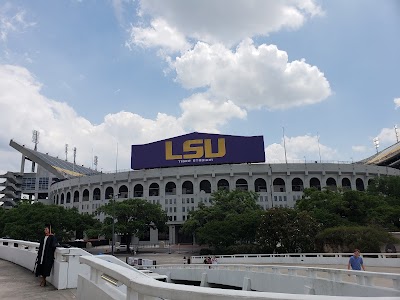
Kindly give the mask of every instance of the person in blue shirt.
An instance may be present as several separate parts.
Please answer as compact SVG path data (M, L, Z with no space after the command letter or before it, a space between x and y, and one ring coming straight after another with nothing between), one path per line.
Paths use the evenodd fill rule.
M360 251L359 249L355 249L354 251L354 255L350 257L348 265L348 269L349 271L351 267L352 270L361 270L361 269L365 271L365 267L364 266L362 257L360 255Z

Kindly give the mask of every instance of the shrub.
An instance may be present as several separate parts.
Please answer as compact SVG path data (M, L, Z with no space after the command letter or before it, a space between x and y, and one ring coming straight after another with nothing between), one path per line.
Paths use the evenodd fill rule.
M326 229L317 235L316 239L319 250L323 252L327 251L340 252L351 252L356 248L361 249L362 252L379 253L381 246L390 243L396 243L396 239L386 231L382 229L374 227L364 227L360 226L356 227L343 227L335 227Z
M225 249L224 254L232 255L237 254L255 254L260 253L260 251L257 245L251 244L241 244L237 245L234 245L230 246Z
M201 256L208 255L212 255L213 253L212 249L206 248L202 248L201 250L200 248L199 255Z

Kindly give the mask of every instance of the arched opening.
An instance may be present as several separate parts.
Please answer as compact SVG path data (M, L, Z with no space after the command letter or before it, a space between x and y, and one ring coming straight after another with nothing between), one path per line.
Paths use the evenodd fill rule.
M286 192L285 181L281 178L276 178L273 182L273 188L274 192Z
M176 184L173 182L168 182L165 187L165 195L176 195Z
M229 191L229 183L228 181L224 179L220 179L217 184L218 191L219 190L225 190Z
M242 190L247 191L248 189L248 184L246 180L241 178L236 181L236 187L234 187L238 190Z
M351 183L349 179L350 178L343 178L342 181L342 186L343 190L351 190Z
M292 191L300 192L304 190L304 185L303 180L297 177L292 180Z
M182 185L182 194L193 194L193 183L190 181L185 181Z
M310 188L314 188L318 190L321 190L321 184L319 179L314 177L310 179Z
M159 196L159 185L156 183L152 183L149 187L149 196Z
M143 197L143 185L141 184L136 184L134 187L134 197Z
M59 202L59 195L57 195L56 198L56 203L58 206Z
M211 193L211 183L207 180L202 180L200 183L200 191L203 191L208 194Z
M70 203L71 201L71 193L69 192L67 192L66 201L66 203Z
M359 191L365 191L364 181L360 178L357 178L356 181L356 190Z
M79 202L79 191L75 191L74 193L73 202L76 203L74 202Z
M61 194L61 199L60 204L64 204L64 193Z
M89 201L89 193L88 189L85 189L83 192L82 201Z
M267 192L267 186L266 181L262 178L258 178L255 180L254 187L255 191L258 192Z
M95 188L93 192L93 200L100 200L101 194L101 192L99 188Z
M128 198L128 189L126 185L122 185L119 189L119 197L122 198Z
M113 187L107 187L105 193L105 199L109 199L108 200L113 198L114 196L114 191Z
M335 191L337 190L337 186L336 181L334 178L330 177L326 180L326 187L328 190Z

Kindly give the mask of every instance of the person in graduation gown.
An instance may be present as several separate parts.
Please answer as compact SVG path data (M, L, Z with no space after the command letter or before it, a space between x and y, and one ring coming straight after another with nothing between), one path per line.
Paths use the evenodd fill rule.
M44 230L45 235L41 238L38 253L37 259L37 263L35 275L37 276L43 276L41 281L40 286L46 286L46 277L50 276L51 271L54 261L54 254L57 244L57 240L55 236L51 231L51 225L46 223Z

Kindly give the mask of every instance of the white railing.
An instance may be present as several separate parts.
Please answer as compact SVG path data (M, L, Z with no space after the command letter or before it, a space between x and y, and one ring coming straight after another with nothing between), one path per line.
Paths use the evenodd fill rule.
M78 298L83 299L193 299L221 300L238 299L317 299L325 300L332 299L363 299L355 296L383 297L390 296L384 299L400 299L400 274L367 272L320 268L308 268L296 266L238 265L193 265L171 265L149 266L150 269L155 269L158 273L167 275L169 280L192 280L201 282L203 286L218 284L242 287L243 291L210 288L171 284L157 281L125 264L114 257L106 255L95 257L80 248L56 248L54 266L49 281L58 289L78 287ZM13 262L33 271L39 243L7 239L0 239L0 258ZM369 255L383 255L385 259L395 261L395 258L388 258L389 254L365 254ZM345 297L333 297L324 295L341 295ZM249 289L260 291L254 293ZM304 294L321 294L316 296ZM220 256L220 260L225 256Z
M39 247L39 243L23 241L10 239L0 239L0 258L14 263L24 267L32 271L35 265L35 261L37 256L37 252Z
M77 288L78 282L78 274L89 274L89 266L79 263L79 257L83 255L87 256L91 256L91 254L79 248L69 248L57 247L55 254L54 264L50 275L47 279L55 288L60 289ZM19 265L31 271L34 270L39 244L40 243L9 239L0 239L0 259L9 261ZM133 267L123 262L114 256L106 255L100 255L98 258L126 268L133 271L140 272ZM166 277L156 274L151 274L150 278L161 278Z
M363 293L362 289L365 287L377 288L378 293L386 293L400 295L400 274L394 273L384 273L336 269L310 267L292 266L264 265L245 265L241 264L231 265L221 265L217 264L207 265L204 264L200 265L162 265L145 267L156 271L160 274L169 274L170 278L173 276L175 280L189 280L200 281L201 277L204 272L224 271L229 271L229 277L227 277L225 282L221 282L221 277L217 277L218 282L207 281L210 283L229 285L239 287L243 287L243 277L248 276L242 274L248 272L264 274L270 274L281 277L281 280L286 277L292 278L297 277L312 286L314 279L322 279L331 285L338 284L342 285L347 284L351 284L357 294ZM278 289L285 289L288 293L287 280L283 284L272 287L266 286L267 279L260 288L269 290L273 289L277 292L284 292ZM235 272L240 273L238 281L235 277ZM180 271L185 269L185 273ZM357 291L358 287L362 290ZM173 275L172 270L176 272ZM196 270L197 272L189 271Z
M289 254L248 254L226 255L218 255L216 256L218 263L227 264L270 264L274 263L285 264L325 265L347 265L349 258L354 254L350 253L291 253ZM394 253L362 253L363 260L366 266L383 267L400 267L400 254ZM191 262L195 264L202 264L207 256L191 256Z
M335 299L348 300L366 299L364 297L352 296L344 296L340 297L332 296L260 292L245 290L218 289L214 288L182 285L160 282L133 271L100 259L96 257L82 256L80 262L90 267L90 275L79 275L78 282L78 289L77 294L79 299L147 299L145 300L156 299L185 300L189 299L194 300L228 300L235 299L258 300L262 299L277 300L292 300L296 299L301 300L309 299L314 300L333 300ZM199 266L182 265L174 267L182 268L189 274L193 268L206 266ZM400 294L393 297L369 297L368 299L375 299L398 300ZM304 285L304 290L313 293L313 287ZM207 278L207 273L203 272L201 278ZM308 278L314 278L312 271ZM204 269L205 272L218 270ZM157 271L164 267L156 266ZM356 271L346 271L352 274ZM219 268L225 268L222 266L215 266ZM281 281L285 280L282 276ZM250 282L247 286L250 288ZM248 277L243 280L247 281ZM340 285L344 285L341 281Z
M53 267L50 275L47 279L55 288L59 289L76 288L77 284L78 273L88 273L89 269L88 267L79 263L79 257L83 255L92 255L87 252L79 248L66 248L58 247L55 252L55 258ZM0 239L0 259L6 260L12 262L32 271L34 270L39 244L40 243L9 239Z

